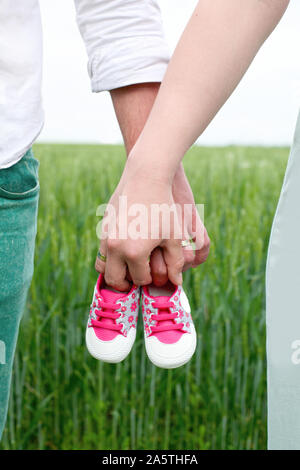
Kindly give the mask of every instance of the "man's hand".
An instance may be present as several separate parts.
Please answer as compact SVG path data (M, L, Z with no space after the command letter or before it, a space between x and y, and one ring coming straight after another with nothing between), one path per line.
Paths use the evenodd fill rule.
M210 241L206 229L201 220L195 204L194 197L189 183L186 176L182 165L180 165L173 182L172 189L173 198L175 203L180 205L183 213L184 205L190 205L192 208L192 220L181 220L184 225L182 232L188 234L188 237L193 239L195 243L195 250L190 246L182 247L184 261L183 270L184 272L192 267L196 267L206 261L209 253ZM158 247L152 252L151 257L150 264L153 283L158 286L162 286L166 284L168 280L167 268L163 257L163 253L160 247ZM195 228L197 228L197 232L195 234Z
M181 248L184 262L182 271L185 271L189 269L205 262L208 256L209 252L210 241L206 229L203 225L196 208L192 191L185 174L182 165L178 171L173 182L172 191L174 203L179 204L182 208L186 203L193 207L192 221L188 220L182 221L186 224L183 229L183 233L187 233L192 238L196 227L199 228L194 238L196 248L194 251L190 246ZM152 251L150 259L150 265L152 281L156 286L162 286L166 284L168 280L168 269L164 257L162 248L159 246ZM111 198L108 204L114 205L116 212L118 209L119 197L121 193L120 187L118 186ZM105 263L97 258L95 267L98 272L105 273ZM107 252L106 241L101 242L101 253L104 254ZM127 272L127 279L132 280L129 272Z
M183 168L181 163L175 175L173 182L172 190L174 201L182 207L182 213L184 209L184 205L190 205L192 208L192 217L182 221L184 225L184 232L188 234L193 240L195 245L195 251L191 250L190 247L186 248L183 248L185 261L184 266L184 271L192 267L195 267L205 262L209 253L210 241L206 229L201 220L195 204L193 193Z

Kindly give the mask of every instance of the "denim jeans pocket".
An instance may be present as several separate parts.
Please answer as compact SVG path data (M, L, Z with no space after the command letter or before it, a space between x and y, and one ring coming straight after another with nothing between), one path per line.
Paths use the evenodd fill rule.
M39 191L38 167L39 163L35 158L31 149L22 157L22 159L11 167L0 170L0 196L9 199L26 199L35 196Z

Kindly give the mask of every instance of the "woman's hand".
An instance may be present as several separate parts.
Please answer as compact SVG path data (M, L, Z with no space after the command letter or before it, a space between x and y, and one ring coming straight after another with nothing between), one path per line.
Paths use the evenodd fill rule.
M210 241L206 230L201 220L196 207L192 191L186 176L182 165L180 165L173 181L172 192L174 202L180 206L183 212L184 205L189 205L192 209L192 216L187 219L182 219L183 229L183 233L185 233L187 238L193 238L195 245L195 250L190 246L182 247L182 251L184 262L183 271L196 266L206 261L209 253L209 249ZM168 280L168 273L167 266L165 262L162 248L159 246L152 251L150 258L150 270L153 283L158 286L164 286ZM121 181L111 198L110 203L116 210L119 203L119 197L121 194ZM105 273L105 263L97 257L95 267L98 272ZM102 240L100 252L104 254L107 252L106 244L106 240ZM132 278L127 270L127 280Z
M104 272L107 284L119 290L126 290L130 287L127 278L127 268L134 284L139 285L146 285L152 282L151 270L149 262L151 254L156 247L160 247L167 270L168 279L176 285L182 284L182 272L184 260L181 244L181 235L182 231L181 222L178 217L174 200L172 194L172 183L169 179L159 175L140 172L133 159L129 159L117 189L111 198L107 213L102 225L103 231L101 236L105 235L105 239L101 241L100 251L106 258L106 262L101 261L97 262L97 270Z

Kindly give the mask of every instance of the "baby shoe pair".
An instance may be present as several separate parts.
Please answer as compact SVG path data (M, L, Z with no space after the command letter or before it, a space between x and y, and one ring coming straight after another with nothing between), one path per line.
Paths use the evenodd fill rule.
M136 331L140 301L142 305L142 311L146 352L151 362L156 366L169 369L184 365L191 359L196 347L196 334L188 300L182 286L175 286L167 288L159 288L147 286L140 288L132 284L130 292L122 293L109 288L105 285L104 276L100 274L95 287L86 332L86 345L91 355L99 360L111 363L118 363L125 359L132 349L136 336Z

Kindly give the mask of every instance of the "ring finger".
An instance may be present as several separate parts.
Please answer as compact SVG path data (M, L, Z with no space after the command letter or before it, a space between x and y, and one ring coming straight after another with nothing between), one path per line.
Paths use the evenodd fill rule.
M95 268L97 272L104 274L105 272L106 262L107 250L106 243L106 239L105 241L104 239L100 241L100 245L95 264Z

